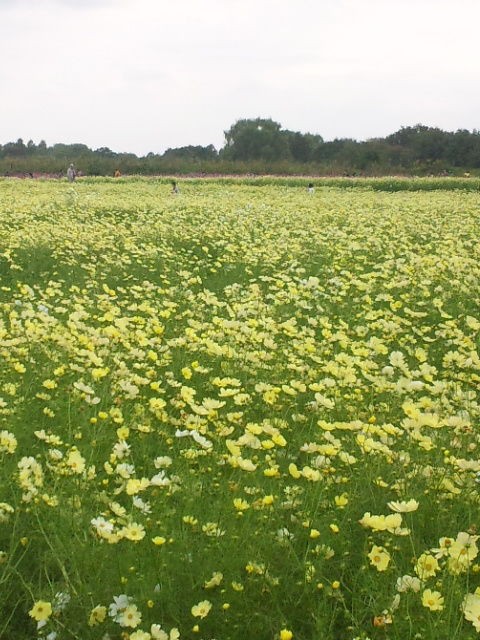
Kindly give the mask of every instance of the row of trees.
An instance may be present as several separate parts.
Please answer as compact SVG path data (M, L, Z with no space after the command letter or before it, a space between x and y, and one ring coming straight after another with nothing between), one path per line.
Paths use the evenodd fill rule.
M22 139L0 146L0 175L39 174L51 174L62 175L72 161L78 170L87 175L113 175L117 170L125 174L217 173L299 173L329 175L443 174L470 171L480 174L480 131L461 130L450 132L422 125L404 127L389 136L360 142L353 139L337 139L327 142L318 134L296 132L283 129L281 124L270 119L240 119L225 132L225 146L218 151L213 145L169 148L162 154L150 153L143 157L128 153L117 153L105 147L93 150L83 144L56 144L49 147L43 139L38 145L30 140L25 144Z

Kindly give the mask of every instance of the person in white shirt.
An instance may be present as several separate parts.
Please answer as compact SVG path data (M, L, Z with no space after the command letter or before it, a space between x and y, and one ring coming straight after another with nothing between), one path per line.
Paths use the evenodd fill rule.
M73 182L74 181L76 177L76 172L73 163L68 167L67 172L67 177L69 182Z

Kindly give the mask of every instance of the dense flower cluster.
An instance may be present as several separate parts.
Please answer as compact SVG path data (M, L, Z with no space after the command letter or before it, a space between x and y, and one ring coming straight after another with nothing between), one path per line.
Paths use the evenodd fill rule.
M478 559L480 448L480 411L478 194L449 192L384 194L362 190L319 189L313 196L296 189L195 183L174 197L156 181L60 184L0 182L0 444L2 491L0 498L0 578L3 613L0 635L19 638L84 639L176 640L181 637L224 638L365 638L392 628L396 637L409 638L472 637L480 630L480 565Z

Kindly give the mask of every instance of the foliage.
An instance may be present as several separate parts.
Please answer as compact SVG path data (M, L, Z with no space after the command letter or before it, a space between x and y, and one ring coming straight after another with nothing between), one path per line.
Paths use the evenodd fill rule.
M387 137L360 142L350 139L337 139L326 142L317 134L296 132L282 129L281 124L270 119L240 119L225 132L225 146L218 153L213 145L169 148L162 155L150 153L140 158L133 154L115 152L106 147L93 150L82 144L56 144L49 148L43 140L37 145L31 140L25 145L22 139L0 146L0 174L11 175L63 174L70 162L74 162L83 175L114 175L117 170L122 174L249 174L360 175L461 175L466 172L480 173L480 132L463 130L448 132L422 125L403 128Z
M243 119L238 121L225 133L226 145L223 153L226 158L241 161L262 159L267 161L287 159L290 154L288 142L280 124L269 119L258 118L254 120Z

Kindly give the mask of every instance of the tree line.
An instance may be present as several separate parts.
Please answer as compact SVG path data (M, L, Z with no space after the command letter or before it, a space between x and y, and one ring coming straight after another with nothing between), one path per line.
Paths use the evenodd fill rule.
M480 176L480 131L459 130L451 132L419 124L402 128L389 136L362 141L346 138L338 138L325 142L321 135L284 130L281 124L270 119L239 119L225 132L225 144L219 151L212 145L169 148L162 154L149 153L141 158L132 153L117 153L104 146L94 150L83 144L55 144L49 147L44 140L37 144L30 140L26 143L21 139L0 146L0 175L64 175L69 164L74 163L78 172L85 175L108 175L121 174L160 175L196 173L245 174L286 174L371 176L390 175L459 175L468 171Z

